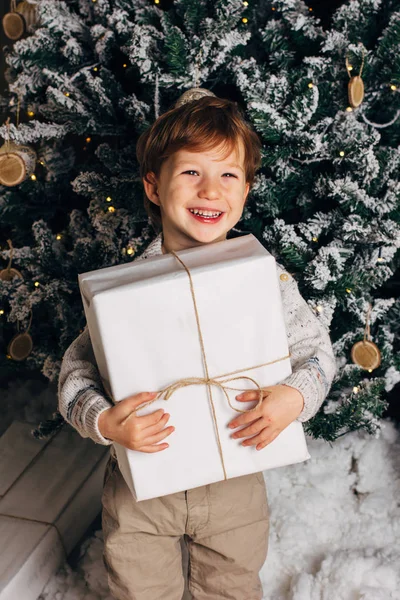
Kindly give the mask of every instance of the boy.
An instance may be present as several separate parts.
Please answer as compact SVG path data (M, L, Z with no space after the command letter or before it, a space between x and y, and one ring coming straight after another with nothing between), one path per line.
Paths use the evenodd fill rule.
M266 559L268 545L269 519L266 490L262 473L256 473L136 503L124 481L112 451L104 479L102 523L104 538L104 559L111 591L117 600L181 600L184 588L180 546L182 535L189 546L189 590L195 600L261 600L262 590L259 572ZM233 102L218 98L206 91L192 90L186 98L164 114L138 139L137 152L145 193L145 206L152 224L159 233L139 259L223 240L234 235L233 229L240 218L257 169L260 165L260 141ZM295 419L304 422L313 417L327 395L335 373L335 361L329 336L300 294L293 278L277 264L293 373L281 383L263 389L263 401L257 412L236 415L231 423L233 434L244 445L255 445L259 452ZM135 450L148 453L168 450L168 443L164 441L175 431L172 424L166 426L170 416L161 409L145 416L137 416L134 409L156 395L149 392L139 393L113 405L103 389L86 328L64 354L59 380L59 410L84 438L89 436L97 443L111 445L113 441ZM257 391L246 391L239 400L258 400Z

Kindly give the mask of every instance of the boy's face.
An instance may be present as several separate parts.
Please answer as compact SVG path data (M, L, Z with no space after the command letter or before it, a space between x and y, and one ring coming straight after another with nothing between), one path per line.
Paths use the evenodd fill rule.
M245 181L244 164L244 148L240 139L238 153L234 150L222 161L222 147L214 148L206 152L192 152L182 149L170 156L162 165L158 181L153 173L147 174L152 184L143 179L146 194L150 200L159 206L161 211L164 245L163 252L176 251L226 239L226 234L240 220L250 185ZM189 209L200 209L224 213L217 219L208 220L193 216Z

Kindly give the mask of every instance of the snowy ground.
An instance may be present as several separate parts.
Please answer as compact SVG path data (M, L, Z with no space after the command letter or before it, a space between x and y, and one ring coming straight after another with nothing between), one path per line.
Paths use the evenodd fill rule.
M331 445L323 441L308 439L308 446L312 458L305 463L265 472L271 516L270 543L268 557L261 571L265 600L400 600L400 434L389 420L384 420L378 438L357 432L344 436ZM78 569L74 571L67 565L51 580L39 600L113 600L108 592L105 574L101 558L102 548L101 530L97 532L83 544Z

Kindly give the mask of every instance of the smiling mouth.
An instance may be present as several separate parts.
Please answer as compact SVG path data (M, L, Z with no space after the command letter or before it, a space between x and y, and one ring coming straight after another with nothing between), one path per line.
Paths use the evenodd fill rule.
M215 223L220 221L222 217L225 213L218 211L205 211L205 214L200 213L197 209L188 209L193 218L200 222L205 223Z

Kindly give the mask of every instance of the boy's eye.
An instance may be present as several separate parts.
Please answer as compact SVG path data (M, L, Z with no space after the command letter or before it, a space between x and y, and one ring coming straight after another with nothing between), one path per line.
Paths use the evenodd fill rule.
M229 176L237 178L237 176L235 174L231 173L224 173L224 175L231 175ZM189 173L197 173L197 171L193 170L189 170L185 172L184 173L184 174Z

